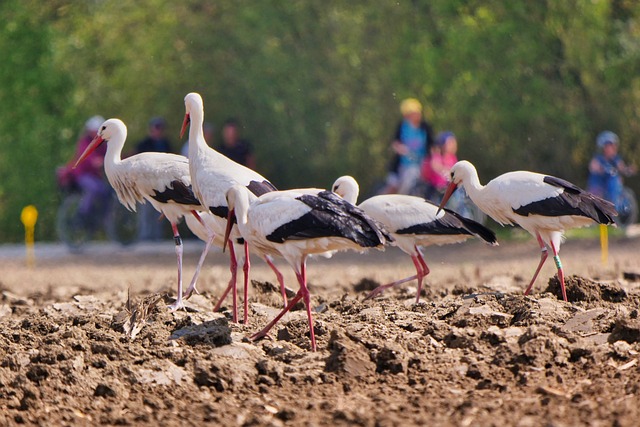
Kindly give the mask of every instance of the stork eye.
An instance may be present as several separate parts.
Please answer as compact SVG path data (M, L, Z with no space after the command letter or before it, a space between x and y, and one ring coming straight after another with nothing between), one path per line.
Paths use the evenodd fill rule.
M106 130L106 126L102 126L101 131L105 131Z

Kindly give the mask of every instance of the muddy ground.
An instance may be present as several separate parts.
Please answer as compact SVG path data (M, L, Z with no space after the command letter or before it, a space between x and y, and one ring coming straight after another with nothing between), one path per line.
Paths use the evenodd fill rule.
M319 351L310 353L306 315L302 307L285 317L267 339L253 343L246 339L277 313L281 302L268 269L255 260L250 300L250 324L243 325L230 322L230 302L218 314L210 311L229 278L222 254L212 254L199 286L202 294L189 300L189 310L170 314L166 307L175 291L175 260L171 246L155 255L122 249L39 259L36 268L27 268L20 259L0 259L0 425L168 425L212 423L222 425L405 425L634 426L640 418L640 239L612 240L608 264L601 264L598 241L568 241L561 252L568 277L569 304L558 300L559 290L551 261L543 270L531 297L521 296L538 260L537 244L531 240L507 242L495 249L476 243L425 250L432 271L419 305L414 304L416 283L405 284L372 301L362 302L367 290L378 284L413 274L411 260L395 249L367 255L349 254L309 261L309 274ZM185 273L189 278L198 255L195 249L186 256ZM295 290L294 276L283 266L287 283ZM133 340L123 330L138 327ZM126 308L128 291L132 302Z

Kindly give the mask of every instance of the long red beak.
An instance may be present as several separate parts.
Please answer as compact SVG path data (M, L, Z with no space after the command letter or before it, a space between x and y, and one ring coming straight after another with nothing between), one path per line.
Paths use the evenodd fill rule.
M187 127L190 123L190 117L189 113L186 113L184 117L184 118L180 133L180 139L182 139L187 128Z
M235 211L234 209L230 209L228 213L227 224L227 225L224 238L223 249L223 253L226 249L226 246L234 223L233 219L235 218Z
M457 184L455 184L452 180L448 186L441 202L438 209L437 214L441 213L440 212L444 207L453 193L457 188Z
M73 167L74 169L100 145L104 140L100 135L96 135L81 155L76 162Z

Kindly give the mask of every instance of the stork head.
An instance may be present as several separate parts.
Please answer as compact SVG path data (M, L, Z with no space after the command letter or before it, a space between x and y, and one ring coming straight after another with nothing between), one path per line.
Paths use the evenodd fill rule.
M477 176L476 168L469 162L465 160L462 160L453 165L450 171L450 182L446 190L442 200L439 206L438 213L440 212L456 189L461 185L468 181L474 174Z
M332 187L332 191L339 196L350 203L355 205L359 194L359 186L356 180L350 176L346 175L338 178L334 183Z
M73 167L75 168L104 142L111 142L122 145L119 147L121 150L127 135L127 129L125 124L120 120L116 118L112 118L105 121L99 128L96 135L77 160Z
M203 115L204 110L202 97L198 93L192 92L185 96L184 100L185 104L185 115L182 126L180 134L180 138L182 138L185 132L187 127L191 121L191 116L194 114L198 114Z

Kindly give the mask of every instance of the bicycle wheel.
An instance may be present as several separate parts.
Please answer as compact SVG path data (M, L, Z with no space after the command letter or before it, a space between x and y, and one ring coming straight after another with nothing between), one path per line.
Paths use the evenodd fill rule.
M78 212L82 195L78 193L71 193L66 196L58 209L56 221L56 228L59 239L67 245L72 252L80 252L90 236L90 232L82 218Z
M616 222L621 226L627 226L636 223L638 219L638 206L635 194L631 188L625 187L622 189L621 200L622 200L621 205L618 211L618 216Z
M108 218L106 218L105 230L109 240L117 242L125 246L130 245L136 242L138 238L139 224L139 216L136 212L132 212L127 209L118 201L115 194L111 200Z

